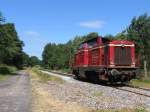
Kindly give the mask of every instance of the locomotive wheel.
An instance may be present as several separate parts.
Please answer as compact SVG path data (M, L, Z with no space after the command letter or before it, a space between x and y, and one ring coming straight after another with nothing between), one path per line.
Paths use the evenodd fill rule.
M99 81L99 76L96 74L94 77L94 81L95 83L99 83L100 79Z
M87 71L86 74L87 79L90 81L95 82L93 83L98 83L100 81L99 78L98 73L91 71Z
M80 79L79 72L78 74L77 70L73 70L73 74L76 76L74 78L78 80Z
M80 80L80 76L77 74L75 74L75 79Z

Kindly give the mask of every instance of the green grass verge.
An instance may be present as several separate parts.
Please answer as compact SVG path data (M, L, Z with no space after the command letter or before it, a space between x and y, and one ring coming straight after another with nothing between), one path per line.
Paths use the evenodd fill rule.
M57 82L61 84L65 83L65 82L62 78L50 75L47 74L42 72L36 68L32 68L32 71L37 74L38 77L40 78L41 82L45 83L49 81L52 81Z
M72 70L68 68L66 68L58 70L63 73L72 73Z
M146 78L144 78L144 75L142 75L136 79L131 80L131 82L133 85L143 87L150 88L150 69L148 72L148 77ZM143 68L141 71L141 74L144 74Z
M150 78L144 79L146 78L142 78L140 79L134 79L130 82L134 85L137 86L150 88Z

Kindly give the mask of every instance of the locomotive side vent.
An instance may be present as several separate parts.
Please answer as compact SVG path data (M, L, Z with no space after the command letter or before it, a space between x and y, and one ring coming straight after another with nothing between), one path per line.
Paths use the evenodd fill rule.
M118 47L115 47L115 65L118 66L130 66L131 64L131 49L132 48L128 47L123 46L125 47L120 46L116 46Z

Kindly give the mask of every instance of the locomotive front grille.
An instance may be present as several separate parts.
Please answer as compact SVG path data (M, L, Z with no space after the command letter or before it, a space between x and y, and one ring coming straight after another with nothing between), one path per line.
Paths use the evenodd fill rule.
M130 66L131 64L131 49L132 48L128 47L123 46L125 47L120 46L116 46L118 47L115 47L115 65L118 66Z

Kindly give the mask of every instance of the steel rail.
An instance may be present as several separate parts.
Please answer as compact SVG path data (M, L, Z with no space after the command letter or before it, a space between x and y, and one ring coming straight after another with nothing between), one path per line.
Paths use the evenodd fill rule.
M113 87L116 89L129 92L132 93L143 96L148 97L150 98L150 95L141 93L139 92L137 92L123 88L119 87ZM137 89L137 88L136 87L136 89Z

